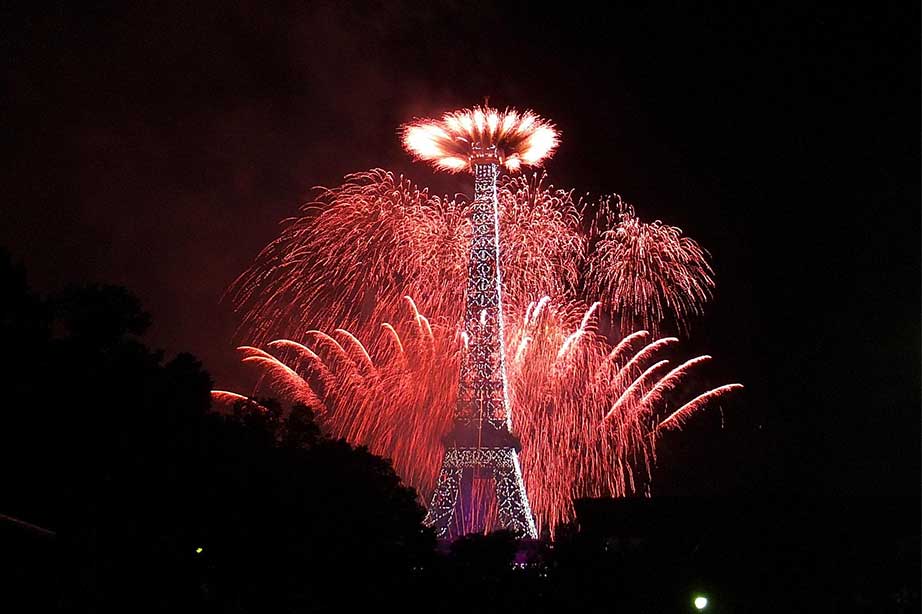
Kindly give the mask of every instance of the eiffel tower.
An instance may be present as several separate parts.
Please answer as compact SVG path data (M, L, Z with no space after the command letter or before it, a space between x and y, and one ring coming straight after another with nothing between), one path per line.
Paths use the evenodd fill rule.
M475 190L471 213L472 231L464 324L467 343L467 350L461 369L458 399L454 415L454 428L445 439L446 450L426 520L440 538L454 537L472 525L456 514L472 514L474 506L473 482L479 479L493 479L499 525L523 536L536 537L536 531L522 476L518 457L519 445L511 431L511 418L506 379L500 267L497 186L499 168L495 159L485 154L474 159Z
M474 525L483 521L481 510L483 488L474 489L488 481L493 485L498 525L522 536L537 537L519 461L520 445L513 432L506 379L497 187L500 166L513 173L523 166L536 166L551 155L558 143L558 135L553 125L529 111L524 113L508 109L501 112L486 105L444 114L441 120L418 120L403 127L403 146L418 159L430 162L437 169L450 172L471 171L475 177L474 196L470 214L472 229L464 319L466 351L462 363L452 430L444 437L445 453L425 522L443 539L486 528Z

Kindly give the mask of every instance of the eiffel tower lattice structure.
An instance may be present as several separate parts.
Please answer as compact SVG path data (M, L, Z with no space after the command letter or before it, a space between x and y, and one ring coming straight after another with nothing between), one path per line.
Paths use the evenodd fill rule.
M513 436L506 378L501 286L497 190L498 164L487 156L474 161L475 190L471 213L472 233L464 324L467 341L467 350L461 368L458 399L454 416L454 427L445 439L446 450L426 520L440 538L450 538L481 527L473 526L470 516L474 511L474 480L493 480L498 524L522 536L536 538L536 530L526 492L518 457L519 444Z

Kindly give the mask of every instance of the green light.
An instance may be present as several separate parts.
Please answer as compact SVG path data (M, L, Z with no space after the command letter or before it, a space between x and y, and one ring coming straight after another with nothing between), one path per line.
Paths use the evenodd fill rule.
M708 603L707 597L701 596L696 596L693 601L694 606L698 611L703 610L707 607Z
M203 547L197 547L195 550L196 554L201 554L203 551Z

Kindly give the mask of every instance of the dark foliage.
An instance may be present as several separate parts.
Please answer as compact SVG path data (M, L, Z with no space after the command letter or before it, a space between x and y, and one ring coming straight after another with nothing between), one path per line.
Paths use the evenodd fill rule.
M137 339L151 323L135 297L122 288L106 286L77 287L45 300L29 292L22 272L4 255L0 262L0 333L9 345L3 357L4 423L0 431L3 473L3 513L49 530L17 547L20 589L30 612L57 607L65 611L184 611L192 607L229 611L271 612L298 609L321 611L347 601L365 605L404 582L433 553L434 539L421 525L423 511L413 490L404 487L386 460L322 436L309 409L297 406L284 413L278 404L264 400L265 411L243 404L230 417L210 413L210 379L198 361L184 353L168 361ZM349 589L345 579L362 590Z

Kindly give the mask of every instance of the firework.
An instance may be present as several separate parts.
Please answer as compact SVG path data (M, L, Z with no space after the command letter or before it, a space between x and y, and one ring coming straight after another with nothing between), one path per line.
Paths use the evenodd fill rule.
M660 222L644 223L636 216L633 207L615 199L615 207L610 206L610 201L599 209L601 216L610 218L613 211L617 211L617 222L609 229L602 231L589 258L588 286L595 295L603 298L628 329L639 327L657 330L662 322L672 319L680 329L687 329L691 317L701 314L703 306L712 296L714 286L713 273L703 249L692 239L683 235L681 229Z
M471 229L467 214L469 202L434 196L404 178L378 169L349 175L342 187L322 190L317 200L305 206L304 215L288 222L279 237L262 250L253 266L236 280L231 293L236 305L245 312L241 331L251 343L262 344L276 338L290 337L313 327L329 330L344 327L367 339L377 325L397 311L404 296L412 296L421 310L448 326L462 321ZM508 306L524 305L536 295L574 296L585 257L586 241L579 204L573 200L572 193L546 184L543 174L505 179L500 185L498 197L502 221L500 241L506 248L501 253L504 301Z
M221 390L212 390L211 395L212 407L219 413L230 415L236 415L242 411L254 411L260 414L271 414L272 410L264 406L257 401L253 399L237 393Z
M669 413L674 405L671 393L711 357L698 356L669 369L675 338L654 339L647 331L637 331L614 345L596 331L596 305L583 310L578 304L556 304L547 297L526 306L522 314L512 314L505 341L510 357L508 369L514 423L522 444L522 470L537 526L553 533L556 526L573 518L572 500L587 496L622 496L644 492L655 458L656 435L662 430L678 427L684 419L705 405L740 387L738 383L709 390ZM267 345L272 353L246 346L240 348L245 360L260 367L276 394L306 403L333 437L341 437L391 459L397 472L428 502L444 451L443 436L451 428L465 343L457 327L431 326L409 297L403 297L400 321L383 323L366 344L344 330L327 335L314 330L298 342L280 339Z
M428 162L439 170L451 172L471 170L473 165L479 158L488 157L495 160L509 171L517 171L524 166L536 166L552 155L559 142L559 135L552 124L529 111L522 113L509 109L502 111L485 106L445 113L441 120L419 120L402 127L402 140L405 148L417 159Z
M261 251L254 265L234 282L231 297L244 314L240 333L257 345L315 327L326 329L345 328L365 337L397 307L403 296L413 296L421 310L444 323L460 322L464 309L464 284L471 231L466 200L435 196L403 177L378 169L349 175L342 186L320 191L317 199L305 206L303 216L288 220L280 236ZM602 308L622 332L642 328L656 332L671 324L684 331L713 294L713 273L703 248L676 228L659 223L642 223L630 207L613 197L593 204L575 201L572 192L549 185L542 174L504 178L499 185L501 264L503 272L503 300L509 308L520 309L542 294L578 301L584 288L602 301ZM595 219L589 221L586 210L595 211Z
M512 425L522 445L521 468L536 523L550 532L573 516L572 500L583 496L619 496L647 492L658 434L680 426L695 412L741 386L736 383L711 389L679 405L680 392L711 357L701 356L673 364L678 338L656 336L671 324L683 332L713 294L713 273L704 251L678 229L658 222L644 223L616 196L588 203L548 184L543 174L502 178L496 186L494 217L498 217L498 270L502 270L502 324L494 329L504 358ZM473 232L470 218L477 205L462 197L438 197L401 176L376 169L347 176L343 186L322 190L233 285L233 300L244 313L242 328L250 345L240 347L244 362L257 366L274 393L313 408L328 432L391 459L398 473L428 501L446 451L444 439L458 418L460 371L481 341L469 331L486 328L487 309L479 311L479 328L466 304ZM403 145L417 158L449 172L480 171L486 162L513 171L546 161L559 143L554 126L534 114L479 107L446 114L438 121L416 121L402 128ZM490 494L475 482L467 520L481 527L497 526L497 509L476 502ZM616 344L601 330L627 332Z

